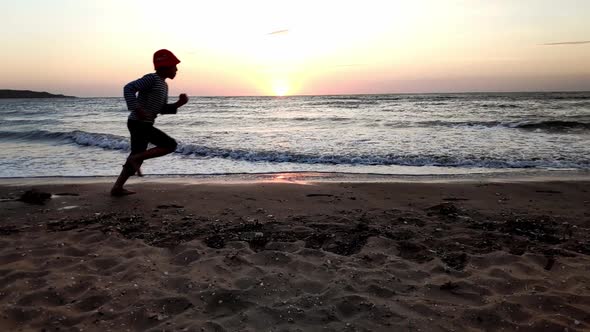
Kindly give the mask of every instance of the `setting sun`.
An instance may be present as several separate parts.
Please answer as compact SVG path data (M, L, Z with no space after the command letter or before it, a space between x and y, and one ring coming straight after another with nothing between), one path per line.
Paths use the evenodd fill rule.
M283 96L287 95L289 91L289 87L286 82L275 82L273 86L273 94L276 96Z

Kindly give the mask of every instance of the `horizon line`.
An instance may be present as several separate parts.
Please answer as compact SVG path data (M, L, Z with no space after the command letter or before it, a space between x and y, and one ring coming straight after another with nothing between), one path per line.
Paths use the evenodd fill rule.
M333 96L360 96L383 95L417 95L450 94L511 94L556 93L590 93L590 89L586 90L547 90L525 91L473 91L451 92L396 92L374 93L355 93L315 94L299 94L279 96L273 95L194 95L186 94L190 97L217 98L253 97L285 98L294 97L310 97ZM124 98L121 96L73 96L76 98Z

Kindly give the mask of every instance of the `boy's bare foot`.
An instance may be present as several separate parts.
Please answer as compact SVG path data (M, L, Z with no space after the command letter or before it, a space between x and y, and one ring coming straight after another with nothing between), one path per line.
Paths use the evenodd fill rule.
M117 189L119 188L113 188L110 193L112 197L113 196L118 197L123 196L135 194L137 192L131 191L123 188Z
M142 177L144 176L141 170L141 168L138 168L136 172L136 174L138 177Z

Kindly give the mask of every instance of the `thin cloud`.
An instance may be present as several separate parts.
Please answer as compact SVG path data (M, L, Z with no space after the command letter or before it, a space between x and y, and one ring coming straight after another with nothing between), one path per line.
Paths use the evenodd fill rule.
M286 34L290 31L287 29L282 29L284 30L279 30L268 33L268 35L281 35Z
M549 43L541 44L547 46L564 45L575 45L586 44L590 44L590 41L572 41L568 42L563 42Z

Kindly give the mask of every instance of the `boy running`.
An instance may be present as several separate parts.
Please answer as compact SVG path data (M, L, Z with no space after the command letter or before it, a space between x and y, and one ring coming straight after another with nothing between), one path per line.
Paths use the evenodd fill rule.
M131 137L131 152L119 176L111 190L111 196L122 196L136 193L123 188L129 177L136 173L141 176L140 168L144 160L159 157L176 151L177 144L175 140L160 130L154 127L154 123L158 114L176 114L177 109L188 102L187 94L180 94L177 103L167 104L168 94L168 84L164 81L168 78L173 80L176 75L177 65L181 62L174 54L166 49L155 51L153 58L153 62L156 72L148 74L127 84L124 88L124 97L130 113L127 124ZM152 143L155 147L147 150L148 143Z

